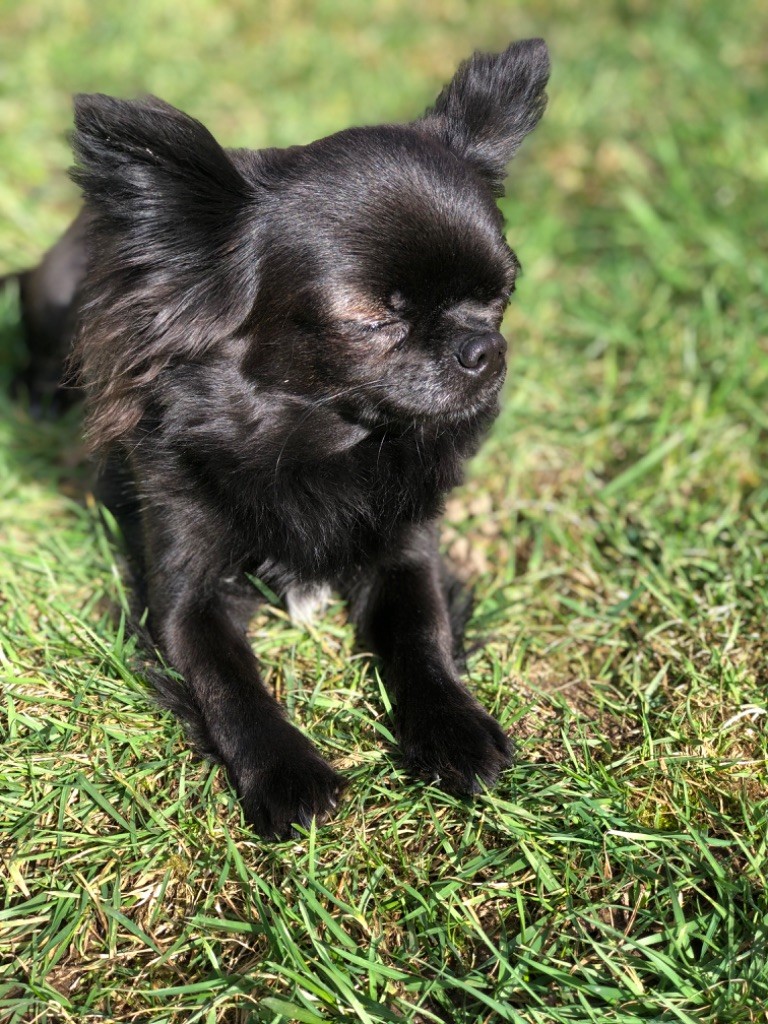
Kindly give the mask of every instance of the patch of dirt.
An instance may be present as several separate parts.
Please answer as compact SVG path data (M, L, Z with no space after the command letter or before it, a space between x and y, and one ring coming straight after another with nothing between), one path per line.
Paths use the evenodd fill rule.
M612 753L636 746L641 739L641 731L635 719L627 715L618 717L606 710L601 699L596 694L595 685L587 679L573 678L563 681L562 676L546 660L533 661L526 666L525 677L514 681L514 691L527 705L524 713L515 723L513 735L519 747L530 761L557 763L569 757L568 741L586 738L588 744L593 739L595 754L606 748Z

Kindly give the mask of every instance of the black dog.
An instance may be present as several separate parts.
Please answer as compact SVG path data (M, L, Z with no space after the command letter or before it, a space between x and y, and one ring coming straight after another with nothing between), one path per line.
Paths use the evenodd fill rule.
M37 270L22 275L22 302L32 362L25 378L30 392L45 392L58 373L58 352L74 332L74 364L88 402L90 442L103 459L105 485L140 562L152 637L187 683L182 691L164 687L164 695L208 750L226 764L249 820L262 835L289 835L292 825L327 818L344 783L287 717L263 684L244 630L257 593L246 577L259 576L297 611L330 586L345 596L364 641L379 655L394 702L402 752L411 770L461 794L493 782L508 760L508 739L459 679L448 602L448 578L438 553L436 524L444 499L497 411L507 346L498 329L520 265L503 236L498 208L506 165L544 110L549 60L542 40L515 43L500 55L478 54L463 64L429 111L411 124L349 129L301 148L224 151L200 123L154 97L130 103L97 94L76 99L75 178L85 197L84 212Z

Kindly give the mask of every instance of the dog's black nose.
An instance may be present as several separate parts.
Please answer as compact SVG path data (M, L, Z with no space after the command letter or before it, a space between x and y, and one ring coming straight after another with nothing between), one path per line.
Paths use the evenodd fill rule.
M489 332L481 334L473 335L462 344L456 353L458 361L463 369L476 375L486 372L497 372L502 368L508 344L500 332Z

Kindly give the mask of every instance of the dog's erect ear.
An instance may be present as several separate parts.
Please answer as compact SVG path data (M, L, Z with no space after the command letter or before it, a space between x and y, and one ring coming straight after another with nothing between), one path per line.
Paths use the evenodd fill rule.
M71 175L81 188L94 225L104 228L100 242L108 243L121 272L150 275L157 299L181 298L184 291L192 288L200 301L213 294L226 298L237 282L231 280L233 241L246 210L257 201L253 191L220 145L201 123L153 96L133 102L96 94L76 96L73 147L77 163Z
M547 47L541 38L514 42L501 54L477 53L462 64L449 84L443 89L435 103L416 124L436 136L454 152L475 165L490 181L496 194L502 194L506 167L527 134L536 126L546 107L545 88L549 77L550 65Z
M177 210L183 209L187 216L208 210L210 222L214 225L216 218L210 211L211 204L224 208L228 201L245 199L243 180L223 149L200 122L154 96L134 101L127 101L100 94L82 94L75 97L75 128L73 143L77 164L71 175L81 187L88 202L105 209L115 216L131 216L131 207L140 204L147 217L169 215L168 202Z
M83 95L76 97L73 143L76 163L71 175L83 191L89 226L90 266L84 291L78 349L85 384L93 395L91 425L94 444L105 443L134 425L141 411L141 389L175 358L195 358L238 327L249 314L255 292L256 259L248 217L258 203L257 186L247 181L204 125L155 97L129 102L102 95Z

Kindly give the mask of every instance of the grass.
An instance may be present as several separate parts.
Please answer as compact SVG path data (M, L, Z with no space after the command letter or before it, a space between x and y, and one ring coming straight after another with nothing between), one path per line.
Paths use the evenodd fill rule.
M488 642L470 661L472 683L517 739L516 763L495 791L469 804L404 779L391 746L386 701L375 672L355 647L340 605L310 633L296 629L279 609L265 608L252 633L270 682L351 784L336 821L293 842L264 846L249 833L222 772L190 754L178 723L155 707L122 616L126 601L113 539L93 508L75 413L62 423L32 422L23 408L0 396L0 636L4 753L0 774L0 835L5 860L0 909L0 1020L11 1022L438 1022L743 1024L764 1021L768 999L768 704L768 476L768 239L764 4L693 3L487 2L274 3L267 19L246 3L191 0L187 6L7 0L0 19L0 270L32 262L75 210L65 140L71 91L156 92L209 122L226 144L286 144L357 122L413 116L471 48L541 33L553 47L551 109L514 167L504 214L526 272L506 325L512 357L504 413L448 511L444 544L475 584L478 602L470 632ZM20 356L15 296L0 296L1 383Z

